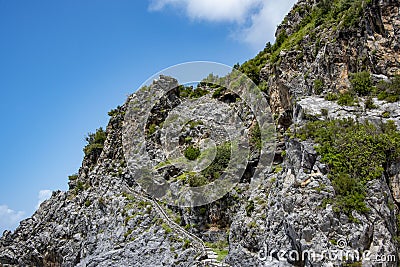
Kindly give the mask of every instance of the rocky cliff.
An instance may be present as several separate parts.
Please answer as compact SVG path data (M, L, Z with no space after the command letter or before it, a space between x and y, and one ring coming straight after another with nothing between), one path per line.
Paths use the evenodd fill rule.
M0 266L399 266L400 142L400 78L399 36L400 26L400 2L392 0L352 1L299 0L278 28L274 45L268 44L258 56L238 67L259 86L270 105L277 126L276 149L271 166L260 166L260 135L255 116L240 98L240 94L214 84L211 78L195 87L180 86L174 78L163 76L127 99L126 103L109 113L111 117L107 129L89 136L84 159L77 175L70 176L68 192L53 192L52 198L44 202L31 218L24 220L14 232L5 231L0 240ZM134 143L140 153L142 148L155 163L157 172L175 188L187 185L196 187L216 181L223 173L233 155L226 148L227 143L219 140L227 133L210 130L202 120L188 121L176 138L176 147L184 152L186 158L198 158L197 145L207 138L215 139L214 161L202 172L184 172L179 165L162 156L164 127L171 114L189 115L191 107L173 112L179 105L202 98L204 115L218 113L218 107L211 111L213 103L219 107L225 105L238 113L244 125L240 130L248 134L250 155L236 186L220 199L200 206L180 207L163 203L144 192L130 166L145 164L140 156L127 159L123 129L136 127L131 119L148 113L146 105L138 104L137 99L159 98L143 126L146 142ZM239 79L230 77L223 79L228 85L237 84ZM259 174L257 187L251 184L257 169ZM166 88L172 88L164 97L156 94Z

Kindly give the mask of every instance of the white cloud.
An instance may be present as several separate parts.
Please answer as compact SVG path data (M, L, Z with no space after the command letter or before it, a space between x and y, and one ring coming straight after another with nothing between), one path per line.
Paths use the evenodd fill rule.
M243 39L243 41L251 45L255 48L262 49L268 41L273 42L276 28L282 21L284 17L290 10L296 1L297 0L288 0L286 1L265 1L265 2L262 8L259 12L253 14L251 18L251 26L243 28L236 36L240 38L240 35Z
M210 21L222 21L237 22L239 23L244 22L250 11L260 5L262 1L260 0L190 0L153 0L150 5L150 10L157 11L161 10L169 5L179 8L183 8L191 19L194 19Z
M4 230L14 230L20 221L24 218L25 214L25 212L21 211L15 211L11 209L6 205L0 205L0 236L1 236Z
M236 30L233 35L234 38L249 44L256 49L262 49L267 41L273 41L276 27L282 20L297 0L276 1L270 0L152 0L149 9L152 11L160 11L169 6L174 8L183 9L189 18L195 20L199 20L215 22L232 22L236 23Z
M39 208L40 204L51 197L52 193L52 191L50 190L41 190L40 192L39 190L38 198L38 202L36 208L37 209Z

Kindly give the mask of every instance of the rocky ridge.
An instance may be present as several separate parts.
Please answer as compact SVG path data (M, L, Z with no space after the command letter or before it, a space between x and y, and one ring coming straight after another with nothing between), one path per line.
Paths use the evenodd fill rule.
M381 122L391 120L400 126L399 102L390 103L373 98L376 109L365 109L367 98L359 97L357 106L343 106L323 98L329 93L341 93L351 90L351 73L368 70L376 79L375 84L399 74L400 60L398 56L400 16L399 11L400 2L384 0L363 1L359 18L351 28L332 24L317 23L298 38L297 32L309 24L303 22L323 1L300 0L277 29L277 38L285 32L287 43L295 34L298 41L294 47L282 47L275 51L275 59L270 58L260 66L259 79L266 90L280 133L273 167L263 169L261 183L257 188L250 187L251 175L242 179L234 189L221 199L205 206L192 208L176 208L159 203L143 193L128 170L122 143L122 132L126 110L133 98L129 97L126 103L114 111L106 130L106 138L103 148L85 156L77 177L69 181L70 190L66 192L54 192L51 199L43 203L31 218L23 221L14 233L6 231L0 239L0 266L217 266L214 253L208 247L220 242L228 254L224 261L228 266L348 266L352 264L356 266L397 266L399 254L397 236L399 231L396 220L400 203L400 161L389 162L382 177L368 182L365 187L366 197L365 201L370 210L366 215L355 211L350 215L334 210L334 205L323 203L336 195L329 173L329 168L316 151L312 140L302 141L287 134L311 120L325 120L343 118ZM173 109L180 94L176 91L156 107L147 127L152 151L159 149L157 138L166 107ZM383 262L370 261L365 258L329 258L326 254L318 258L307 252L340 251L354 253L369 251L370 258L392 255L391 261ZM152 86L177 86L176 80L161 76ZM234 106L240 106L228 92L217 98ZM184 137L197 138L202 132L202 125L195 125L191 137L190 128ZM183 177L173 169L164 169L171 178ZM254 123L250 115L245 120L249 129ZM215 88L207 88L211 102ZM321 81L323 88L316 89L315 80ZM297 258L296 253L307 256Z

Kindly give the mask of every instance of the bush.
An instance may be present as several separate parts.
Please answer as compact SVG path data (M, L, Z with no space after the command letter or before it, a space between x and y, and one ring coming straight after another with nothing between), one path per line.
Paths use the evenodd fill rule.
M149 136L156 132L157 128L156 124L153 123L149 125L148 128L147 135Z
M201 85L206 85L206 83L200 83L198 87L197 86L194 90L193 87L194 86L186 86L180 85L178 88L180 97L187 97L192 99L195 98L199 98L209 93L209 91L201 87L200 86Z
M189 122L188 123L190 129L194 129L196 127L200 125L204 125L204 122L200 120L193 120Z
M186 179L187 185L188 183L190 187L198 187L203 186L207 184L208 184L208 180L202 175L198 173L190 173L186 175Z
M246 208L246 212L247 216L251 216L251 214L254 210L255 206L254 208L254 203L253 201L249 201L248 204L247 203L245 210Z
M104 147L104 143L106 139L106 132L100 127L101 128L97 129L95 133L89 133L85 139L87 143L83 150L86 156L90 154L94 154L99 155Z
M74 173L76 174L70 175L69 174L68 179L71 181L73 181L77 179L78 178L78 174Z
M400 133L393 122L389 122L379 127L367 122L362 124L351 120L334 120L330 121L320 121L307 123L299 132L297 136L303 139L311 138L319 144L316 148L317 153L321 155L321 161L328 165L330 170L328 176L331 180L336 193L336 197L333 203L336 211L342 211L351 217L351 212L355 210L361 213L367 213L368 209L364 202L365 196L365 186L368 181L381 178L384 172L384 166L392 160L397 159L400 155Z
M110 117L114 117L120 115L125 115L125 112L121 111L121 106L117 106L117 108L115 109L110 110L108 113L108 114Z
M381 100L385 100L389 102L396 102L400 100L400 75L396 75L389 81L388 82L384 81L379 82L377 86L378 94L378 99Z
M344 93L339 95L338 101L337 103L342 106L353 106L355 102L355 96L350 92L346 92Z
M390 118L390 112L386 111L385 110L382 114L382 117L385 118Z
M201 152L199 148L195 147L192 145L188 146L184 152L184 156L189 160L195 160L200 156Z
M317 78L314 82L314 90L315 94L319 95L323 92L323 88L324 84L322 80L318 79Z
M86 200L84 204L85 204L85 207L89 207L91 205L91 201L90 200Z
M365 108L368 109L375 109L377 108L373 101L371 97L368 97L366 100L365 104Z
M337 94L333 93L328 93L327 95L326 93L325 100L330 101L334 101L338 100L339 96Z
M369 95L372 91L373 90L371 77L369 72L359 72L350 75L350 80L353 90L360 96L365 96Z
M190 247L191 241L187 239L184 240L183 249L186 249Z
M76 185L75 190L77 192L84 191L86 188L86 184L81 181L78 181Z
M251 145L257 149L257 150L261 150L262 145L261 138L261 132L258 123L257 123L252 127L251 127L249 132L250 134L250 141L249 139L250 145Z
M164 223L162 223L161 227L163 228L166 234L168 234L172 233L172 229L171 228L168 224Z
M218 179L228 165L230 160L231 154L231 145L230 141L220 145L215 149L217 149L215 158L213 162L205 169L201 171L202 175L208 179L210 181L214 181L212 180Z
M213 91L212 98L219 98L226 90L226 88L222 87L217 88L214 92Z
M272 52L274 52L278 50L278 48L282 46L282 45L288 37L286 32L287 31L283 29L279 34L277 37L275 42L271 49Z

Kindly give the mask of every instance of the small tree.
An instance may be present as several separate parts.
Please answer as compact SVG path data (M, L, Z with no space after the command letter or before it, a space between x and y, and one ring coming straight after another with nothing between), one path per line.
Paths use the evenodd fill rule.
M323 92L323 88L324 84L322 80L318 79L317 78L314 82L314 90L315 94L319 95Z
M84 150L85 155L88 155L93 153L100 154L104 146L104 143L106 139L106 132L100 127L101 128L97 129L95 133L88 133L87 137L85 139L87 143L83 150Z
M195 147L192 145L190 145L184 152L185 157L189 160L193 160L197 159L200 155L201 153L200 149Z
M366 96L370 94L373 88L372 85L372 81L369 72L363 71L365 72L360 72L352 74L350 77L350 81L352 85L354 91L360 96Z

